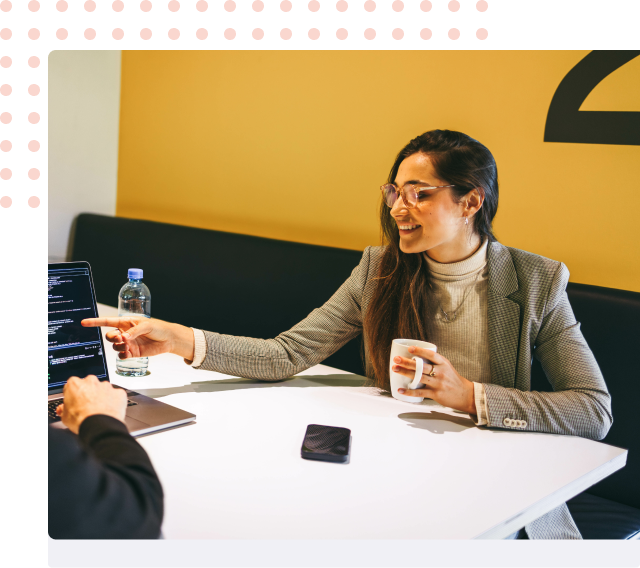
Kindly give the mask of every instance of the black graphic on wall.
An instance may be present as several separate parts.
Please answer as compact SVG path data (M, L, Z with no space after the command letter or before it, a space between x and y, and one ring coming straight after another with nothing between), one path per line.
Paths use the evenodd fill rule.
M591 91L607 76L639 55L640 51L593 51L580 61L562 80L553 97L548 112L544 137L544 142L553 142L599 144L640 145L640 112L614 111L579 111L580 107Z

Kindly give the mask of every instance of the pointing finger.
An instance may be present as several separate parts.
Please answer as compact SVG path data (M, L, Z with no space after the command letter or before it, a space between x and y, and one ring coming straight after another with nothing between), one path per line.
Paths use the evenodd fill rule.
M140 319L147 319L140 315L140 318L130 317L117 317L95 318L89 318L81 320L81 325L84 327L113 327L125 331L137 325Z

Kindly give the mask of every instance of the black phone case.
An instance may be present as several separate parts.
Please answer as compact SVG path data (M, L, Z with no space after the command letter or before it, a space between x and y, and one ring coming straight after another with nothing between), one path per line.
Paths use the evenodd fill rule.
M346 428L311 424L307 428L303 443L301 450L301 457L307 459L339 463L349 463L351 440L351 431Z

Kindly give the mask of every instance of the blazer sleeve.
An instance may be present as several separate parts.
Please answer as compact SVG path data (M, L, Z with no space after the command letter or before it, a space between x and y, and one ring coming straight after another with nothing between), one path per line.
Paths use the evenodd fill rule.
M54 539L147 539L159 537L163 514L163 491L156 473L146 452L129 433L125 425L114 418L103 415L96 415L86 418L81 424L78 437L66 430L60 430L49 427L49 490L48 525L50 537Z
M504 420L508 419L526 422L525 430L578 436L598 440L605 437L612 424L611 401L603 376L593 355L580 330L580 325L575 319L566 291L570 271L560 262L551 284L540 329L535 340L533 354L540 362L554 392L527 392L491 384L484 384L488 410L488 426L506 428ZM522 429L515 424L513 429Z
M347 280L322 307L315 309L302 321L289 330L272 339L259 339L226 335L205 331L207 353L200 369L210 370L234 376L272 381L289 377L323 361L362 331L362 299L370 262L370 246L364 252L360 262Z

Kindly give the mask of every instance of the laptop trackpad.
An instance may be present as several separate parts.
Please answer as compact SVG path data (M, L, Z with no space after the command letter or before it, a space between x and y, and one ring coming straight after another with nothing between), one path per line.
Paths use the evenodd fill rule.
M145 429L150 427L150 425L134 418L131 418L128 414L125 418L125 423L130 433L138 430Z

